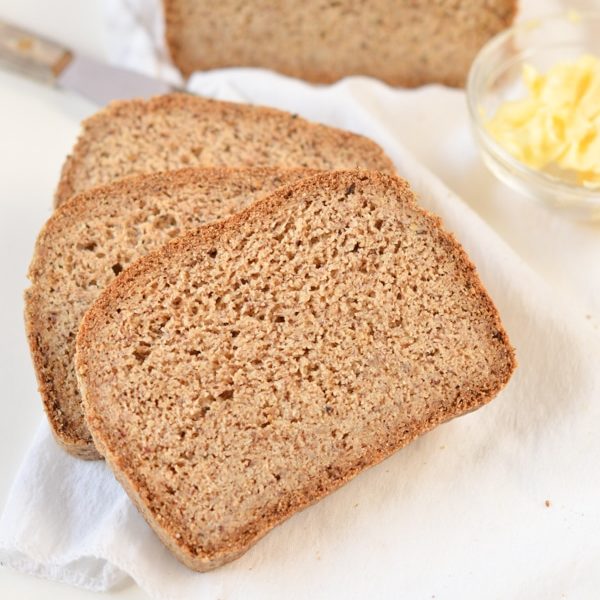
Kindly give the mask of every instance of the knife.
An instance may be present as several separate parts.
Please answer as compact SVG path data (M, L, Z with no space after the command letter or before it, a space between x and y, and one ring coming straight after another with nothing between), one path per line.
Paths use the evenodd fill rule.
M104 105L115 99L127 99L135 97L146 97L182 90L163 81L132 71L120 68L77 54L55 42L33 33L0 21L0 67L4 67L39 81L75 92L100 105Z

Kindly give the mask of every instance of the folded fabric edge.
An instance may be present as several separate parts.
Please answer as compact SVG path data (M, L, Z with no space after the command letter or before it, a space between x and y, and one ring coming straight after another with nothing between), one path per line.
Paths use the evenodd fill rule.
M129 576L106 560L95 556L82 557L62 564L52 563L42 563L34 558L16 542L0 539L0 565L11 568L22 573L71 585L91 591L98 592L105 592L129 578Z
M59 562L48 562L45 557L37 555L36 549L16 538L8 520L14 517L14 506L17 501L17 488L32 461L37 461L36 451L51 435L46 419L42 417L30 445L20 465L14 478L0 516L0 565L9 567L20 572L42 578L66 583L95 592L107 591L127 578L127 574L104 558L96 555L80 556L66 556Z

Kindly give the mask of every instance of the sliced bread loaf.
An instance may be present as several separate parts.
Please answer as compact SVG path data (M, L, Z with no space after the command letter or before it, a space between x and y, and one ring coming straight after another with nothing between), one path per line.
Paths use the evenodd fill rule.
M459 87L463 85L471 63L476 53L489 38L510 25L516 12L517 0L384 0L323 2L319 0L251 0L241 3L237 0L163 0L166 20L166 39L174 63L187 76L197 70L234 66L263 67L315 82L329 82L351 75L366 75L381 79L392 85L414 86L435 81Z
M174 94L154 98L148 101L134 100L115 102L83 123L83 130L72 153L65 162L55 199L57 205L77 192L130 175L197 166L271 166L334 169L361 167L367 169L394 171L393 165L378 145L365 137L307 121L295 115L274 109L210 100L191 95Z
M87 422L97 446L146 519L176 556L193 569L208 570L239 556L276 524L325 495L439 423L484 405L505 385L515 366L514 354L494 307L464 251L435 218L418 208L407 183L390 175L354 171L321 174L280 190L225 221L208 225L173 241L133 264L102 293L83 319L77 341L76 366Z
M75 196L57 208L39 235L29 275L32 284L26 293L26 320L29 342L43 403L56 439L70 453L83 458L99 458L84 420L74 369L75 338L82 316L104 287L134 260L190 228L230 215L259 196L315 172L301 169L290 170L275 168L192 168L180 171L135 177Z

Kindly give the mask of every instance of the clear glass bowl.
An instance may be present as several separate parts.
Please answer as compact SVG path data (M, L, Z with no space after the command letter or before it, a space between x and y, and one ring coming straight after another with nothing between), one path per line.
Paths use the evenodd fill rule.
M525 97L527 93L522 80L522 68L524 63L530 64L543 73L548 70L557 62L563 60L575 60L583 54L592 54L600 57L600 12L590 13L569 13L521 23L497 35L484 46L476 58L471 68L467 84L467 96L470 115L476 138L487 166L502 181L532 198L550 205L578 219L600 221L600 190L592 190L531 168L520 162L496 142L486 129L485 120L492 117L500 105L507 101Z

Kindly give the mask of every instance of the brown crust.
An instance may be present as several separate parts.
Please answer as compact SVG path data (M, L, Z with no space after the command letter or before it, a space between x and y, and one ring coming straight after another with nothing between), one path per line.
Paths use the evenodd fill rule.
M93 444L73 436L59 417L60 409L54 399L56 395L52 380L44 376L46 362L45 355L39 339L40 324L37 318L38 297L33 290L33 286L25 291L24 298L25 302L24 315L26 334L42 404L48 420L53 437L62 448L75 457L87 460L97 460L102 458Z
M185 17L180 11L179 0L162 0L162 4L165 26L165 40L168 52L174 65L178 68L187 80L194 72L232 66L256 66L251 64L229 65L221 65L208 61L202 63L193 60L188 57L180 42L181 38L180 30L184 23ZM319 84L325 84L332 83L346 76L361 75L361 73L345 73L341 75L322 65L319 71L293 70L281 70L283 74ZM465 83L466 73L463 78L457 79L442 77L435 80L425 80L420 76L405 77L383 78L387 84L397 87L413 88L429 83L440 83L454 87L463 87ZM519 9L519 0L508 0L508 10L501 20L503 28L507 28L512 25Z
M206 225L171 242L134 263L105 291L87 313L82 322L77 339L76 368L87 420L96 445L135 504L166 546L188 567L200 571L212 569L238 557L276 525L338 488L365 469L378 463L414 439L443 422L477 408L490 401L507 383L516 366L515 356L496 309L478 277L475 267L454 237L442 229L440 219L417 207L408 184L401 179L381 173L358 171L340 171L315 176L279 190L226 220ZM244 222L263 218L270 219L277 207L287 202L290 196L326 186L337 180L347 186L358 178L367 178L380 184L393 187L400 197L404 198L429 219L431 229L439 231L444 241L452 251L474 290L493 316L493 327L505 350L506 362L495 385L483 394L470 391L461 397L453 411L443 408L426 422L418 424L404 431L395 431L376 448L368 449L363 465L355 465L325 487L300 490L287 510L267 515L256 532L234 546L211 554L199 552L194 553L176 537L177 531L167 523L159 522L146 501L147 493L127 468L125 460L119 456L118 448L109 447L109 439L102 427L102 418L96 409L97 403L94 389L88 388L86 384L90 343L114 306L136 286L137 279L161 267L165 261L173 260L181 253L200 247L211 248L222 242Z
M375 142L364 136L306 120L287 112L268 107L213 100L189 94L174 93L155 97L148 100L136 99L113 102L83 122L81 132L71 154L66 159L63 165L59 182L55 195L55 207L77 192L73 178L79 167L81 158L88 153L95 133L115 117L132 117L136 115L176 109L184 110L199 117L204 116L209 112L213 114L213 119L218 122L233 119L246 119L250 121L269 118L287 123L293 118L296 126L301 126L310 134L314 132L318 134L322 143L327 140L334 147L347 144L355 146L363 153L377 156L377 160L381 163L378 169L394 173L395 169L392 162Z
M312 169L285 169L278 167L193 167L177 170L129 177L107 185L91 189L71 197L57 208L43 227L38 236L28 274L32 286L26 290L24 315L28 342L42 402L54 436L59 445L72 455L82 459L95 460L102 458L94 446L92 439L83 439L74 434L61 418L61 410L58 400L61 394L60 386L49 376L45 376L47 360L39 335L48 324L40 320L40 304L43 300L43 290L39 288L36 272L48 262L46 250L64 238L64 226L75 220L88 217L104 198L141 196L159 193L199 182L217 185L235 176L259 177L263 178L279 173L305 173L311 175L319 171Z

